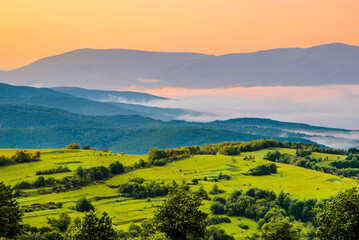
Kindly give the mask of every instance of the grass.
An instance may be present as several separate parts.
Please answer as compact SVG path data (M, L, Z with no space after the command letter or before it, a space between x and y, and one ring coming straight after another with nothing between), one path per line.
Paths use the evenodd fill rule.
M249 169L254 167L263 162L263 156L269 151L277 150L295 155L295 149L286 149L272 148L253 152L248 152L236 157L217 155L199 155L183 160L170 163L165 166L141 169L116 176L106 181L106 184L116 185L127 182L130 178L141 177L148 181L161 181L168 183L174 180L179 184L183 181L188 183L195 178L199 179L215 177L221 173L232 176L230 180L222 180L217 183L213 182L200 180L198 185L190 187L193 192L202 186L208 193L216 183L219 188L226 191L221 196L226 197L235 189L247 189L254 187L273 190L277 193L283 191L291 194L293 198L304 199L314 198L323 199L332 196L350 187L359 187L358 183L352 179L336 177L332 175L290 165L277 163L279 173L266 176L255 176L247 175ZM144 220L152 217L155 206L161 203L164 198L154 198L149 201L145 199L136 200L122 197L117 197L95 201L94 196L114 196L118 195L115 189L110 188L104 184L96 184L73 191L40 195L36 190L27 190L32 192L31 197L23 197L17 200L22 206L37 203L62 202L64 206L60 209L44 210L25 213L24 222L37 226L46 225L46 217L56 217L60 212L66 212L73 218L82 216L82 214L70 209L78 199L84 196L91 200L97 212L105 211L113 218L113 222L118 229L126 230L131 223L139 223ZM41 161L29 163L13 165L0 168L1 176L5 183L13 185L23 180L33 180L37 179L36 171L54 168L65 164L70 170L74 170L81 166L85 168L102 165L107 166L112 162L119 161L128 167L141 159L147 160L147 155L131 155L104 153L96 151L74 150L41 150ZM256 222L246 218L230 217L232 224L224 223L220 225L228 234L232 235L237 239L241 239L258 231L258 226ZM313 156L325 158L327 156L330 161L337 160L337 155L313 153ZM70 172L47 175L59 179L74 174ZM210 214L211 201L205 200L202 209ZM0 150L0 155L11 156L16 150ZM248 230L237 227L240 223L248 225ZM250 155L254 156L256 160L244 160L243 158Z

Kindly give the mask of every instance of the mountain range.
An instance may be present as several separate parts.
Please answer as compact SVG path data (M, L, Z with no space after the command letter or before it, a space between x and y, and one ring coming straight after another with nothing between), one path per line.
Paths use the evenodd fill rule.
M52 89L46 88L38 88L23 86L16 86L0 83L0 104L26 104L66 110L75 113L94 116L99 115L113 116L116 115L137 115L154 118L154 119L171 120L182 115L197 115L201 113L191 110L180 109L151 107L136 104L132 104L117 102L105 102L93 100L90 99L115 100L121 99L126 102L140 102L144 103L149 101L160 100L167 100L165 98L143 93L125 91L123 92L92 90L77 88L65 87Z
M220 88L243 86L313 86L345 84L359 84L359 47L336 43L306 48L289 48L268 50L250 53L237 53L218 56L194 53L180 53L158 52L118 49L101 50L97 49L81 49L54 56L44 58L23 67L9 71L0 72L0 82L16 85L33 85L53 87L64 86L73 86L100 89L121 89L135 86L146 89L151 88L173 87L188 88Z
M187 145L197 145L215 143L226 141L247 141L263 138L273 138L283 141L298 141L308 143L318 143L324 146L342 148L359 147L359 131L312 126L307 124L283 122L260 118L241 118L209 122L193 122L174 120L181 114L199 114L203 113L182 109L172 109L148 107L138 104L130 104L118 102L103 102L92 100L108 96L109 93L116 97L122 94L104 90L96 91L85 89L61 88L56 90L65 90L74 94L82 93L81 97L76 96L46 88L21 87L4 84L0 84L0 148L61 148L73 142L83 145L88 144L99 149L105 147L117 152L136 153L146 153L150 147L171 148ZM168 101L152 95L133 94L134 100L130 92L126 92L128 103L140 99L144 101Z

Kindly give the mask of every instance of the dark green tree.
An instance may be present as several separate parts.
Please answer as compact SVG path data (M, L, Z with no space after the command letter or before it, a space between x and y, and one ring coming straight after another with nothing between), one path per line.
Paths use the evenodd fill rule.
M18 203L14 198L13 194L13 190L10 185L6 186L3 182L0 182L0 238L14 238L23 233L23 226L22 221L23 213Z
M180 187L177 187L173 192L169 194L163 205L158 206L152 221L155 228L161 232L163 232L171 239L175 240L198 239L203 238L206 230L205 220L208 214L204 213L199 209L202 204L202 199L200 195L191 193Z
M68 146L67 144L66 149L80 149L80 145L79 145L75 143L69 145Z
M350 189L347 189L344 193L340 193L337 198L327 203L325 207L324 212L318 216L316 220L319 226L316 236L320 239L345 239L350 240L359 239L359 194L358 189L354 188Z
M105 211L100 218L92 211L86 214L78 227L74 227L69 235L68 239L73 240L113 240L117 239L117 234L116 230L112 227L112 220Z
M89 200L88 201L85 197L81 199L79 199L76 203L76 210L80 212L89 212L90 210L94 211L95 210L93 206Z
M123 164L122 164L118 161L114 162L116 163L111 163L109 166L109 170L111 174L119 174L124 172L124 168Z
M206 231L204 239L207 240L234 240L234 237L226 234L225 231L216 226L210 226Z
M263 225L262 228L261 239L266 240L299 240L298 232L297 231L293 229L293 225L290 223L288 218L284 219L273 219L269 222Z

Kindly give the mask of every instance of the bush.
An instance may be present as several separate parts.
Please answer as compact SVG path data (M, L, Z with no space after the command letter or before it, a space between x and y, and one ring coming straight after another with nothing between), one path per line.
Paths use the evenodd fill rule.
M211 226L206 230L205 237L204 239L207 240L211 239L220 240L234 240L234 237L232 236L227 235L224 230L223 230L216 226Z
M91 210L95 210L93 206L89 200L88 201L85 197L81 199L76 202L76 211L81 212L89 212Z
M206 221L205 222L207 226L220 224L223 223L231 223L231 220L227 217L223 217L213 216L211 217L207 217Z
M237 225L239 226L237 227L239 227L243 229L249 229L248 225L241 223Z

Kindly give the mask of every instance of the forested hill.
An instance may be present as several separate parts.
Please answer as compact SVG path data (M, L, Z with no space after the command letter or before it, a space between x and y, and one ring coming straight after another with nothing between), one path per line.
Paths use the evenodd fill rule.
M145 88L179 87L186 88L210 88L242 86L313 86L343 84L358 84L359 74L359 47L336 43L304 48L292 48L268 50L251 53L238 53L219 56L191 53L177 53L155 52L119 49L100 50L96 49L81 49L62 54L41 59L29 65L10 71L0 73L0 81L18 85L43 85L52 87L59 86L71 86L107 89L118 89L135 85Z
M135 104L117 103L102 102L75 96L69 94L56 91L52 89L44 88L39 88L20 86L16 86L0 83L0 104L27 104L65 110L75 113L92 116L103 115L111 116L118 115L138 115L146 117L150 117L155 119L170 120L174 119L178 116L186 114L191 115L197 115L199 112L183 109L173 109L150 107ZM152 95L139 93L125 92L126 101L136 101L141 99L146 100L154 99L159 100L163 98ZM94 95L84 94L90 98L93 96L101 97L96 91ZM112 93L105 91L101 95L109 97ZM116 96L121 96L122 92L118 92ZM88 92L84 88L83 91Z
M246 141L263 138L273 138L284 141L311 143L317 142L321 145L320 136L316 136L319 141L312 140L313 135L303 134L298 132L310 129L344 134L357 133L353 131L315 127L301 124L280 122L267 119L245 118L205 123L178 121L162 121L136 115L98 116L91 116L76 114L62 110L28 105L4 104L0 107L0 148L60 148L72 141L84 145L89 144L99 149L105 146L114 151L132 153L146 153L149 148L156 147L164 148L169 147L173 148L188 145L196 145L216 143L226 141ZM348 139L343 143L348 144L346 148L359 146L358 140ZM343 140L332 136L330 138L338 141ZM286 131L289 125L292 132ZM321 137L325 140L329 137Z

